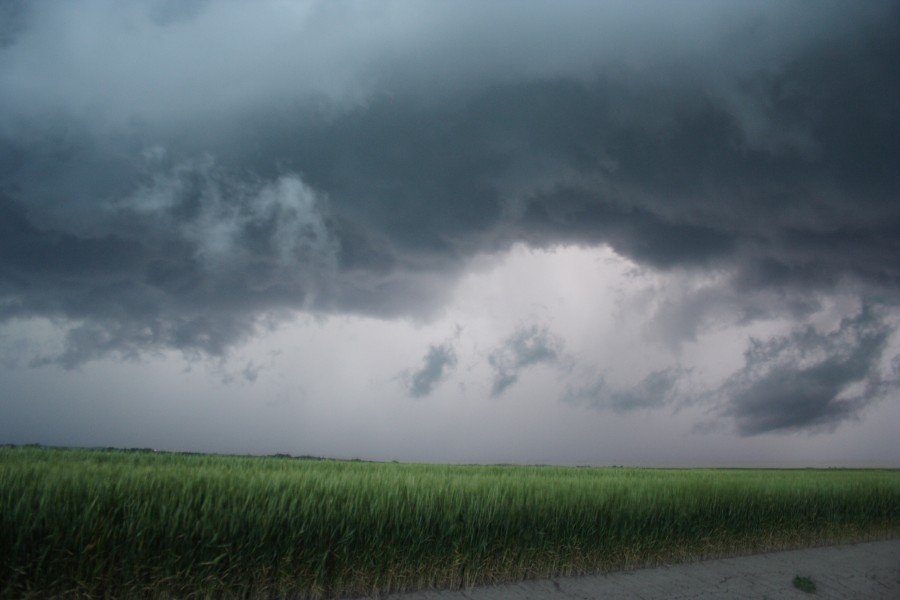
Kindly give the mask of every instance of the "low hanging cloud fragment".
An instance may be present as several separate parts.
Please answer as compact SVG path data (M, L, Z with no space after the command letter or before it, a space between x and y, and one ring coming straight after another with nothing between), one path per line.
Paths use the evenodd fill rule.
M681 397L677 387L681 379L686 375L686 370L679 368L668 368L650 372L634 386L626 388L611 388L603 377L596 377L592 383L578 387L569 387L563 396L564 401L597 409L623 413L638 410L652 410L671 405Z
M539 364L556 364L564 359L562 340L550 332L546 326L533 324L519 328L488 356L488 362L494 372L491 394L495 398L501 395L510 387L517 382L521 371L528 367Z
M448 376L449 372L457 366L457 356L450 342L438 345L432 345L429 349L424 358L422 367L410 375L408 379L408 387L410 395L414 398L421 398L430 395L435 387Z
M868 404L896 393L900 388L900 377L895 373L883 374L878 366L891 330L871 309L866 308L856 317L843 320L836 330L822 334L811 327L805 327L785 336L775 337L765 341L753 340L745 355L745 366L728 379L718 392L725 400L724 416L732 420L741 435L755 435L772 432L815 431L830 431L844 421L855 417Z

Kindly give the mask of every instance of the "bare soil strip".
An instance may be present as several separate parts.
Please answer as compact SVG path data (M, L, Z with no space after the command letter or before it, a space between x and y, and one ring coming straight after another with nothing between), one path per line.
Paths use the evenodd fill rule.
M900 600L900 539L885 541L843 545L714 560L593 576L531 581L455 591L432 591L387 596L392 600L458 599L475 600L562 600L623 599L660 600L741 599L768 600L808 598L818 600ZM811 579L815 592L804 592L793 584L796 577Z

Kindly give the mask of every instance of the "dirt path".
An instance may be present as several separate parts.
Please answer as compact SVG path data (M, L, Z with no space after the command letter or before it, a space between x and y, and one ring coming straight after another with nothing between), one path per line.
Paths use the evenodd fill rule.
M652 600L737 599L771 600L807 598L811 599L900 600L900 540L894 540L775 553L616 573L603 576L561 578L471 589L453 592L428 592L388 596L393 600L421 600L430 599L453 600L549 600L628 599ZM797 576L810 578L816 587L815 593L806 593L794 587L793 582Z

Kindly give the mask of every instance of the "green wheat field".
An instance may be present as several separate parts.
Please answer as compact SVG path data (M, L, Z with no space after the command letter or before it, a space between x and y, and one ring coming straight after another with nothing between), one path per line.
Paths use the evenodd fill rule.
M722 470L419 465L349 461L0 446L0 597L147 598L314 598L366 596L404 590L459 587L528 578L591 573L663 563L840 542L890 538L900 536L900 470Z

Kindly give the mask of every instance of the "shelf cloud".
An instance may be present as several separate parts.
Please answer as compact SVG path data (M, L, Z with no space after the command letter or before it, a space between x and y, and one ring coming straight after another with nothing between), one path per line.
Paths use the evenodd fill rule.
M564 247L609 248L638 267L672 281L710 275L706 286L658 291L668 299L649 316L643 334L675 351L711 330L779 320L781 331L751 342L739 369L703 393L721 398L717 414L742 435L831 428L897 391L883 365L891 360L900 292L900 78L900 5L893 1L753 2L473 2L356 1L245 2L77 0L63 4L39 0L0 3L0 325L45 318L62 334L61 345L31 356L31 364L75 369L100 359L133 359L173 350L189 358L220 359L299 315L425 322L442 317L457 286L483 257L503 255L516 245L547 252ZM490 369L490 396L511 395L521 372L536 364L558 365L560 373L591 364L541 319L480 346L478 358ZM675 362L645 368L626 390L603 379L566 384L571 402L624 413L669 407L688 368ZM434 396L447 378L464 376L462 341L430 345L418 368L407 371L409 396ZM809 322L832 297L849 294L859 309L830 331L816 331Z

